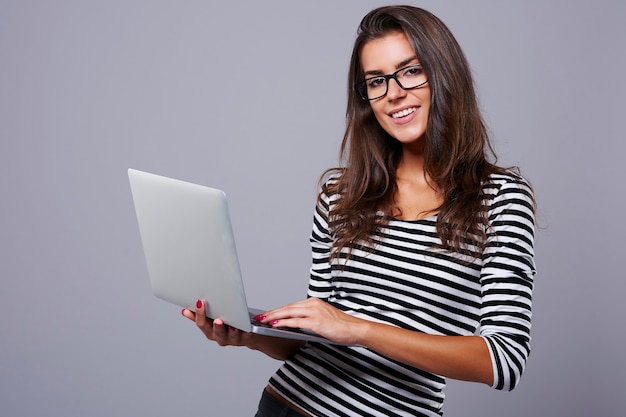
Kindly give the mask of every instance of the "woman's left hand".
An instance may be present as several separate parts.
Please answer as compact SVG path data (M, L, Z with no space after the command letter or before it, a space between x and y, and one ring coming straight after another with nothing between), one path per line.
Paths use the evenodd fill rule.
M300 328L312 331L335 342L349 344L359 344L360 338L368 323L367 321L349 315L332 306L326 302L316 298L311 298L293 303L267 312L261 315L257 316L257 320L268 323L274 327Z
M257 316L257 320L270 324L275 327L290 327L310 330L338 343L363 346L380 354L425 371L457 379L493 384L493 370L490 354L484 338L476 335L468 336L448 336L428 334L351 316L317 298L311 298L284 306Z

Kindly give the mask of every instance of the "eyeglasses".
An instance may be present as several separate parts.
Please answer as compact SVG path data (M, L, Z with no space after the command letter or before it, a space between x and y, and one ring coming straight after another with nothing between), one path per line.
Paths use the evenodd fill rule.
M412 65L400 69L392 74L387 75L383 75L367 78L363 81L357 83L354 87L363 100L375 100L385 96L388 91L388 84L390 79L394 79L401 88L405 90L413 89L425 85L428 81L426 74L421 65Z

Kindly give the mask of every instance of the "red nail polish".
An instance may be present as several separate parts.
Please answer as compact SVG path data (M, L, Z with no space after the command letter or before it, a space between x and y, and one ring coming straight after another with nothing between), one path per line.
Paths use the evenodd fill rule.
M181 312L181 313L184 317L185 310L184 307Z
M268 323L272 326L273 326L277 325L279 321L278 320L274 320Z
M201 308L202 306L202 302L199 298L196 302L196 306L197 308Z
M254 320L258 321L262 321L267 317L263 314L259 314L254 317Z

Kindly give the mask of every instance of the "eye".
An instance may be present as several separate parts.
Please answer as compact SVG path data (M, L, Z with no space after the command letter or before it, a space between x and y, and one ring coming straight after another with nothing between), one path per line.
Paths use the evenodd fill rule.
M407 68L402 72L402 76L405 77L416 77L420 76L424 74L424 71L421 66L412 66Z
M384 86L385 82L385 77L375 77L365 80L366 86L370 89L378 88Z

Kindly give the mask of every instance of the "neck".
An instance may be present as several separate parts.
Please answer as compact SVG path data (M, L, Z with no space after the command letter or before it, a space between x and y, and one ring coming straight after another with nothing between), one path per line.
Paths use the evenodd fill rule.
M425 177L424 166L424 159L422 151L421 141L418 146L404 146L402 156L396 172L396 178L411 178L416 179Z

